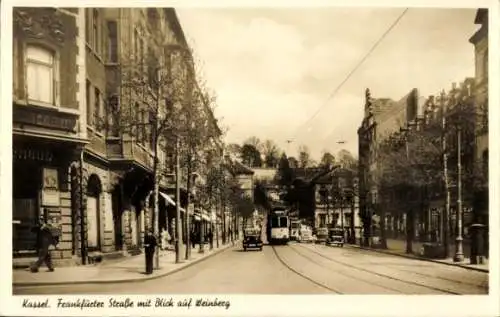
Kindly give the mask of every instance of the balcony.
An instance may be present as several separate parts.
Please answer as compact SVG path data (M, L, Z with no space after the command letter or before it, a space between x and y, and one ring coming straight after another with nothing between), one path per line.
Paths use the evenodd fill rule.
M142 166L148 170L152 170L153 164L153 157L152 153L143 146L136 143L135 139L126 138L128 139L112 138L108 138L106 143L108 160L113 161L126 161L135 163Z

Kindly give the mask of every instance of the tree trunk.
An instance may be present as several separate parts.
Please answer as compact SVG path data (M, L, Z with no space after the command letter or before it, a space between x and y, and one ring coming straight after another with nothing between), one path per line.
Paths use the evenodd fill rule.
M414 233L414 213L412 209L410 208L407 214L406 221L406 253L408 254L413 254L412 245Z
M191 248L190 235L191 231L189 217L190 217L189 213L189 209L191 201L191 167L191 159L189 156L188 160L187 169L188 178L187 176L187 200L186 209L184 216L184 220L185 218L184 224L185 226L184 231L186 235L185 260L189 260L191 256Z
M386 249L387 249L386 230L386 214L385 207L383 204L381 207L379 203L377 206L380 212L380 238L381 248Z
M159 179L158 174L158 165L157 148L158 146L156 137L154 137L153 142L154 147L153 168L153 183L154 187L153 198L153 205L154 211L153 209L154 219L154 235L158 241L160 236L159 229L159 206L158 202L159 194L159 183L157 180ZM158 244L155 254L155 261L154 265L156 269L159 269L159 246L162 244Z

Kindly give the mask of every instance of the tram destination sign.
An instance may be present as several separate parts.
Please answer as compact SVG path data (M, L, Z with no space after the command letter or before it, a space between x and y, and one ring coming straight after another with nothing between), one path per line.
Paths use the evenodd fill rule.
M13 112L13 121L20 124L25 124L47 128L66 131L71 132L76 132L77 116L73 114L63 113L55 111L40 110L32 108L25 107L15 106Z

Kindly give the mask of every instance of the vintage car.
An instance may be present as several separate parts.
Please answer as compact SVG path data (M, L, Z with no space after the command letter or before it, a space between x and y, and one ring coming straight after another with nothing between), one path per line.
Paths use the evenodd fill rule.
M315 243L326 243L326 242L328 238L328 229L326 228L320 227L322 228L317 228L316 232L316 236Z
M330 228L328 232L328 237L326 243L328 245L334 245L338 246L343 247L344 243L344 233L342 229L343 228Z
M314 242L314 238L312 230L309 228L303 227L299 232L299 242L304 243L310 243Z
M250 248L258 248L262 252L263 244L261 236L261 232L258 228L254 228L252 229L245 229L244 233L243 246L244 251L245 251Z

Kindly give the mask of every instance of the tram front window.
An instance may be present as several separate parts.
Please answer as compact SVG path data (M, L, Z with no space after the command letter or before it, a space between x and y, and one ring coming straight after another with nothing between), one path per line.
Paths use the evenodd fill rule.
M288 227L288 218L284 217L280 217L280 220L279 227L284 228Z
M275 217L271 219L271 226L274 227L279 227L279 219L276 217Z

